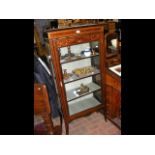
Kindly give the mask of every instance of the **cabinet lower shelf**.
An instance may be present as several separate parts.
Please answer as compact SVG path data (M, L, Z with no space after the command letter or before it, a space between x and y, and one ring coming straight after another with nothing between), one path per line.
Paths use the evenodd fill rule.
M67 91L66 95L67 93L67 101L69 102L70 101L78 98L89 94L99 90L101 89L101 87L94 83L90 83L86 85L89 87L89 91L86 93L79 95L75 93L76 88L72 89L68 91Z
M93 97L91 97L86 99L70 104L69 105L69 111L70 115L74 115L75 114L83 111L97 106L101 104L100 102Z

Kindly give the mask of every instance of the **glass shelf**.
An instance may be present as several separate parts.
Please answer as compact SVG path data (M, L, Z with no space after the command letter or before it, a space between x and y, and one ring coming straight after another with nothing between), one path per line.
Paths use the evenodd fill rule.
M67 97L67 101L69 102L70 101L78 98L89 94L99 90L102 88L100 86L92 82L93 83L86 84L88 85L85 85L89 87L89 91L80 95L76 93L76 90L77 88L72 89L67 91L66 93Z
M99 56L99 54L97 53L93 54L95 55L86 56L83 54L72 57L71 58L70 60L66 60L65 58L63 59L61 59L60 63L62 64L69 63L75 61L79 61L80 60L89 58Z
M69 104L69 111L70 115L72 115L82 111L87 110L91 108L95 107L101 104L100 102L93 97L89 97L89 98L79 101L75 102L71 104Z
M90 74L88 74L84 76L82 76L80 77L74 74L69 78L66 80L64 78L64 84L65 84L78 80L86 78L92 76L99 74L100 74L100 71L96 68L94 72Z

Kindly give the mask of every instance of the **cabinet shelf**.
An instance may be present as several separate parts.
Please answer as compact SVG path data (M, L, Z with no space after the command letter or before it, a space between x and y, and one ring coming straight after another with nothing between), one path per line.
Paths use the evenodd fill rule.
M80 112L87 110L91 108L93 108L101 104L100 102L93 97L91 97L86 99L73 103L74 104L69 104L69 111L70 115L73 115Z
M62 80L64 81L64 85L65 84L79 80L92 76L99 74L100 74L100 71L96 68L94 72L90 74L84 75L86 76L82 76L80 77L74 74L68 79L66 80Z
M71 60L67 60L63 59L59 62L62 64L69 63L75 61L77 61L89 58L99 56L99 54L97 53L94 55L86 56L82 54L82 55L79 56L81 57L76 56L71 58Z
M78 98L92 93L101 89L102 88L98 85L94 83L90 83L86 85L89 87L89 92L81 94L82 95L78 95L75 90L78 88L75 88L68 91L66 91L67 99L68 102L74 100Z

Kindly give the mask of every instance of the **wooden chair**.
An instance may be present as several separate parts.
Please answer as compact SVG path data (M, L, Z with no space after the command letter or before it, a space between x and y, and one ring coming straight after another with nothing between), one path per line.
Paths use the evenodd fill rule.
M50 134L61 134L62 132L61 128L62 126L63 125L54 127L51 115L51 108L53 107L50 107L49 99L47 91L46 85L42 84L34 84L34 114L37 115L41 115L43 117L44 123L47 129L49 135Z

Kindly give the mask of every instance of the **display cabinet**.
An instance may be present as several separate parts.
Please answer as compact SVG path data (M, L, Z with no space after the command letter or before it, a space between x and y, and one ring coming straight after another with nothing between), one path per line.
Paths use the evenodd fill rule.
M86 25L63 29L59 29L48 32L48 37L49 45L51 52L51 58L54 68L56 78L56 82L61 103L65 124L66 129L66 133L69 134L69 122L75 119L89 114L100 109L103 109L103 114L106 114L105 97L105 85L106 81L105 74L105 56L104 35L103 37L104 32L103 25L99 24L97 25Z

